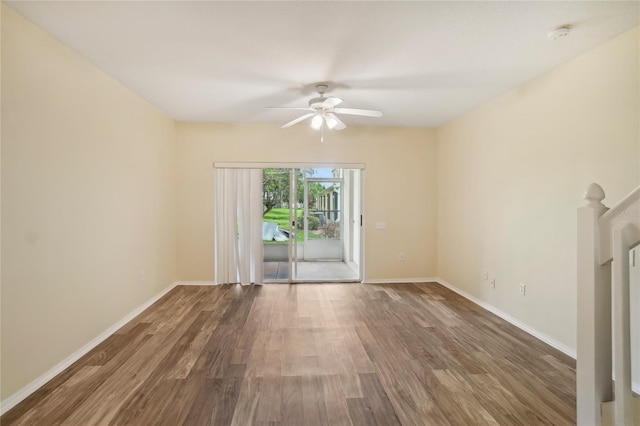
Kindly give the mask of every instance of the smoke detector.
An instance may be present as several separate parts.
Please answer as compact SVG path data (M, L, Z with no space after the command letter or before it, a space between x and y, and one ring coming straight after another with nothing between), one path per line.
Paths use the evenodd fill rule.
M563 25L551 30L547 32L547 36L549 40L556 40L560 38L566 37L570 32L572 28L570 25Z

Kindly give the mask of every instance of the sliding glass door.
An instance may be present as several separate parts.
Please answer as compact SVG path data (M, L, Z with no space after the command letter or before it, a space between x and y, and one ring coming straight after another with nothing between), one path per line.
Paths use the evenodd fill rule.
M264 272L265 282L303 282L360 281L362 276L361 267L361 170L330 167L309 167L305 168L263 168L263 218Z

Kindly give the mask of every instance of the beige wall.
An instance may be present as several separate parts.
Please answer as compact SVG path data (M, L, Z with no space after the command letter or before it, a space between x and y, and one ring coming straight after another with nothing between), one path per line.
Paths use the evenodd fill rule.
M365 179L365 277L369 279L434 277L436 272L436 156L435 131L427 129L369 128L350 128L326 135L324 143L319 142L319 133L304 125L282 130L277 125L259 125L203 124L181 123L178 127L178 153L177 157L178 191L177 233L178 243L178 279L212 281L214 276L213 265L213 161L262 162L333 162L366 164ZM386 230L376 230L374 224L379 221L386 221ZM406 262L398 262L398 255L402 250L406 256Z
M175 280L174 173L175 123L4 5L2 9L2 237L2 399L6 398L75 351ZM140 270L146 271L146 280L140 282Z
M441 278L571 348L576 346L576 208L584 203L580 197L589 183L598 181L608 194L605 202L615 203L640 183L639 90L639 36L635 29L580 56L438 129L438 273ZM495 291L481 277L484 269L497 278ZM518 285L521 281L527 285L526 297L519 296Z

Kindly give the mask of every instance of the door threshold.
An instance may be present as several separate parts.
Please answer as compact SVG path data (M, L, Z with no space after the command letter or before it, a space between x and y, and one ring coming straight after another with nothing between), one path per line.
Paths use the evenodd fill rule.
M303 280L299 281L267 281L263 284L326 284L360 284L364 282L361 280Z

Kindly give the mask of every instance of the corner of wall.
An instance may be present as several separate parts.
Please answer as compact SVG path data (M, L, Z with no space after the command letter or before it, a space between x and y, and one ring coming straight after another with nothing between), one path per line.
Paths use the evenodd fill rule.
M175 166L175 122L9 7L2 3L2 178L2 292L1 399L13 394L92 339L116 320L175 280Z
M576 339L576 210L586 184L596 181L606 188L608 199L619 200L636 186L640 178L639 73L639 32L636 28L596 47L511 91L439 127L436 134L438 157L438 276L479 300L497 308L524 324L549 336L569 348L574 347ZM498 284L492 289L482 277L486 271ZM526 296L519 295L519 283L527 284Z

